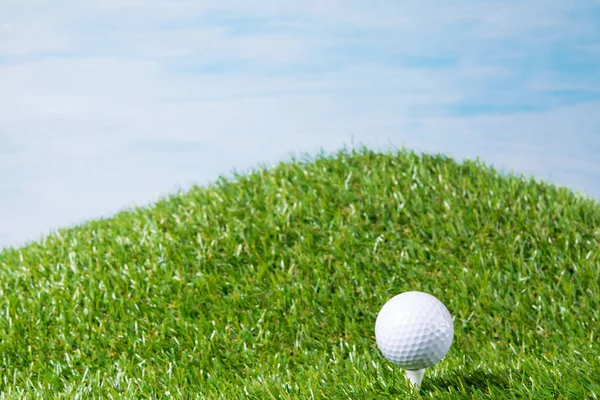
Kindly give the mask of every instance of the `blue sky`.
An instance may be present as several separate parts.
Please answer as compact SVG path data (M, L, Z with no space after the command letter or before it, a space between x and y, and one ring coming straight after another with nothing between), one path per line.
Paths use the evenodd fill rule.
M403 145L419 151L444 152L460 159L479 157L503 169L547 179L600 199L600 20L600 5L596 2L498 1L364 1L334 0L291 2L270 1L106 0L75 1L3 0L0 6L0 246L18 245L40 237L53 229L112 214L131 205L142 205L193 183L204 184L223 174L286 158L293 153L335 150L352 141L378 148Z

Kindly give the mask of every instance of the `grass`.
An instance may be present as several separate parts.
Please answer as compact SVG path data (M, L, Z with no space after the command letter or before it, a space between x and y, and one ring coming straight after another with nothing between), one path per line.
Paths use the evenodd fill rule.
M478 399L576 399L600 397L599 311L600 307L600 205L561 188L512 175L505 176L479 162L457 162L439 155L419 155L405 151L377 153L363 149L283 163L271 169L259 169L166 198L149 207L125 211L106 219L63 230L25 246L0 252L0 398L71 398L348 399L395 398ZM400 370L381 357L374 340L374 322L379 309L391 296L410 289L430 292L442 300L455 318L455 340L446 358L427 371L420 394L411 394Z

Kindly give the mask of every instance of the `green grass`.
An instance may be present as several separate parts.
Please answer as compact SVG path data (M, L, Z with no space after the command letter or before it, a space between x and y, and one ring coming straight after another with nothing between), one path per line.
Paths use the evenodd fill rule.
M149 207L125 211L111 218L60 231L21 248L0 252L0 398L147 398L362 399L415 397L443 399L598 398L600 392L599 310L600 306L600 205L562 188L512 175L503 175L479 162L459 163L439 155L417 155L406 151L377 153L363 149L283 163L271 169L259 169L166 198ZM447 357L427 371L420 394L411 396L401 370L384 359L374 343L374 321L381 306L395 294L410 290L428 291L443 301L455 318L455 339Z

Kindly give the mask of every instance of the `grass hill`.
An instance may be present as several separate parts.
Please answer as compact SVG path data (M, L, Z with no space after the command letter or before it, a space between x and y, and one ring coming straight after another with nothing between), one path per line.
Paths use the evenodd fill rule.
M455 340L446 358L427 371L420 394L424 398L540 398L597 398L600 394L600 286L600 205L566 190L530 179L500 173L479 162L458 162L439 155L418 155L407 151L376 153L363 149L283 163L271 169L260 169L165 198L151 206L117 213L113 217L58 231L37 242L0 252L0 398L170 398L341 399L400 398L409 393L402 371L384 359L374 343L374 322L379 309L393 295L410 290L427 291L442 300L455 318Z

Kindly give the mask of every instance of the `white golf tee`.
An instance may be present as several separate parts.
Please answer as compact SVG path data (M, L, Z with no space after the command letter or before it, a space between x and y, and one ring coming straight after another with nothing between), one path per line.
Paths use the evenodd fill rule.
M420 369L418 370L405 370L405 374L407 379L411 382L412 386L418 391L420 388L423 378L425 371L425 369Z

